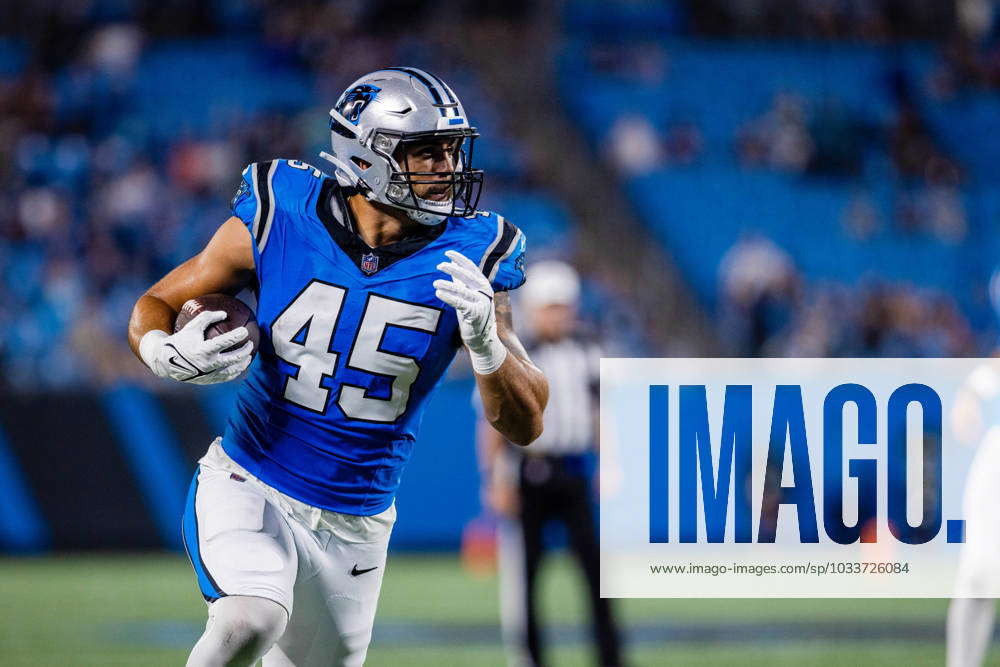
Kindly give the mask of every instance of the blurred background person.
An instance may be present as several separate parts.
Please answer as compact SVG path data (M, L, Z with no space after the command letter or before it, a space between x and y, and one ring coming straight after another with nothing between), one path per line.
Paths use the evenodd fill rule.
M996 597L1000 596L1000 568L997 563L1000 546L1000 493L996 481L1000 475L1000 427L994 416L976 451L964 489L963 512L966 527L965 542L962 546L955 595L949 606L947 622L947 667L978 667L983 664L993 637ZM977 400L984 401L988 409L996 410L1000 380L995 367L980 367L972 379Z
M563 261L549 260L531 265L519 301L529 354L550 381L549 403L544 413L544 433L527 448L516 450L482 418L478 427L484 502L499 516L498 535L501 619L510 667L542 667L548 664L539 609L539 570L549 545L546 530L554 521L565 526L569 546L584 575L592 622L592 634L601 667L619 667L622 663L620 637L609 600L600 596L600 562L594 506L596 462L600 347L583 333L577 315L581 289L579 276L573 267Z
M983 664L993 638L996 598L1000 596L1000 567L997 562L1000 551L1000 468L1000 359L994 351L993 359L975 369L960 390L950 417L958 443L976 450L963 491L963 515L965 519L965 539L962 545L954 599L950 602L947 620L947 667L978 667ZM996 312L1000 316L1000 270L994 272L989 285L989 296Z

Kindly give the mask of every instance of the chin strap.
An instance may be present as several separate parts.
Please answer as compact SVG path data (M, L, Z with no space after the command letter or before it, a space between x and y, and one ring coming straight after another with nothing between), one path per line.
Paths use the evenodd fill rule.
M429 210L416 210L409 207L404 209L411 219L420 224L431 226L439 224L448 218L447 214L434 212ZM427 201L416 197L413 198L421 201Z

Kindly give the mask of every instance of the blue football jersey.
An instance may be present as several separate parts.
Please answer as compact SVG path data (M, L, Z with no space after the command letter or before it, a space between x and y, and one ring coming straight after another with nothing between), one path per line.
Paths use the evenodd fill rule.
M461 345L456 312L436 297L432 281L446 276L436 268L451 248L477 262L497 291L514 289L524 283L524 234L501 216L483 211L472 218L450 218L441 225L422 227L412 236L387 246L371 249L355 234L344 191L335 180L310 165L292 160L274 160L249 165L232 203L233 214L244 222L253 240L258 292L256 317L262 335L257 357L240 389L222 443L227 453L248 471L283 493L315 506L349 514L373 515L390 507L413 447L425 405Z

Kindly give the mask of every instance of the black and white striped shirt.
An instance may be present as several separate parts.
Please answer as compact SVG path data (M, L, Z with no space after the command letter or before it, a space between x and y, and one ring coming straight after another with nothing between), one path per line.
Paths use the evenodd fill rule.
M594 430L598 400L600 348L593 342L578 337L568 337L555 342L540 341L528 347L529 357L543 372L549 382L549 400L543 416L544 429L542 435L523 452L529 455L568 455L585 453L593 448L596 440Z

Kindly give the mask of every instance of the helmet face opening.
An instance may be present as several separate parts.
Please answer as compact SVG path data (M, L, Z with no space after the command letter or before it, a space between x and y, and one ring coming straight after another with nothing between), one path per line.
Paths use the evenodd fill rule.
M385 195L394 205L410 210L448 217L467 217L475 214L484 181L484 171L472 167L474 144L479 135L474 128L408 133L379 130L374 133L371 149L387 158L392 166ZM448 149L451 153L452 169L444 171L422 171L411 168L409 154L410 147L428 144L438 144L449 140L453 143Z

